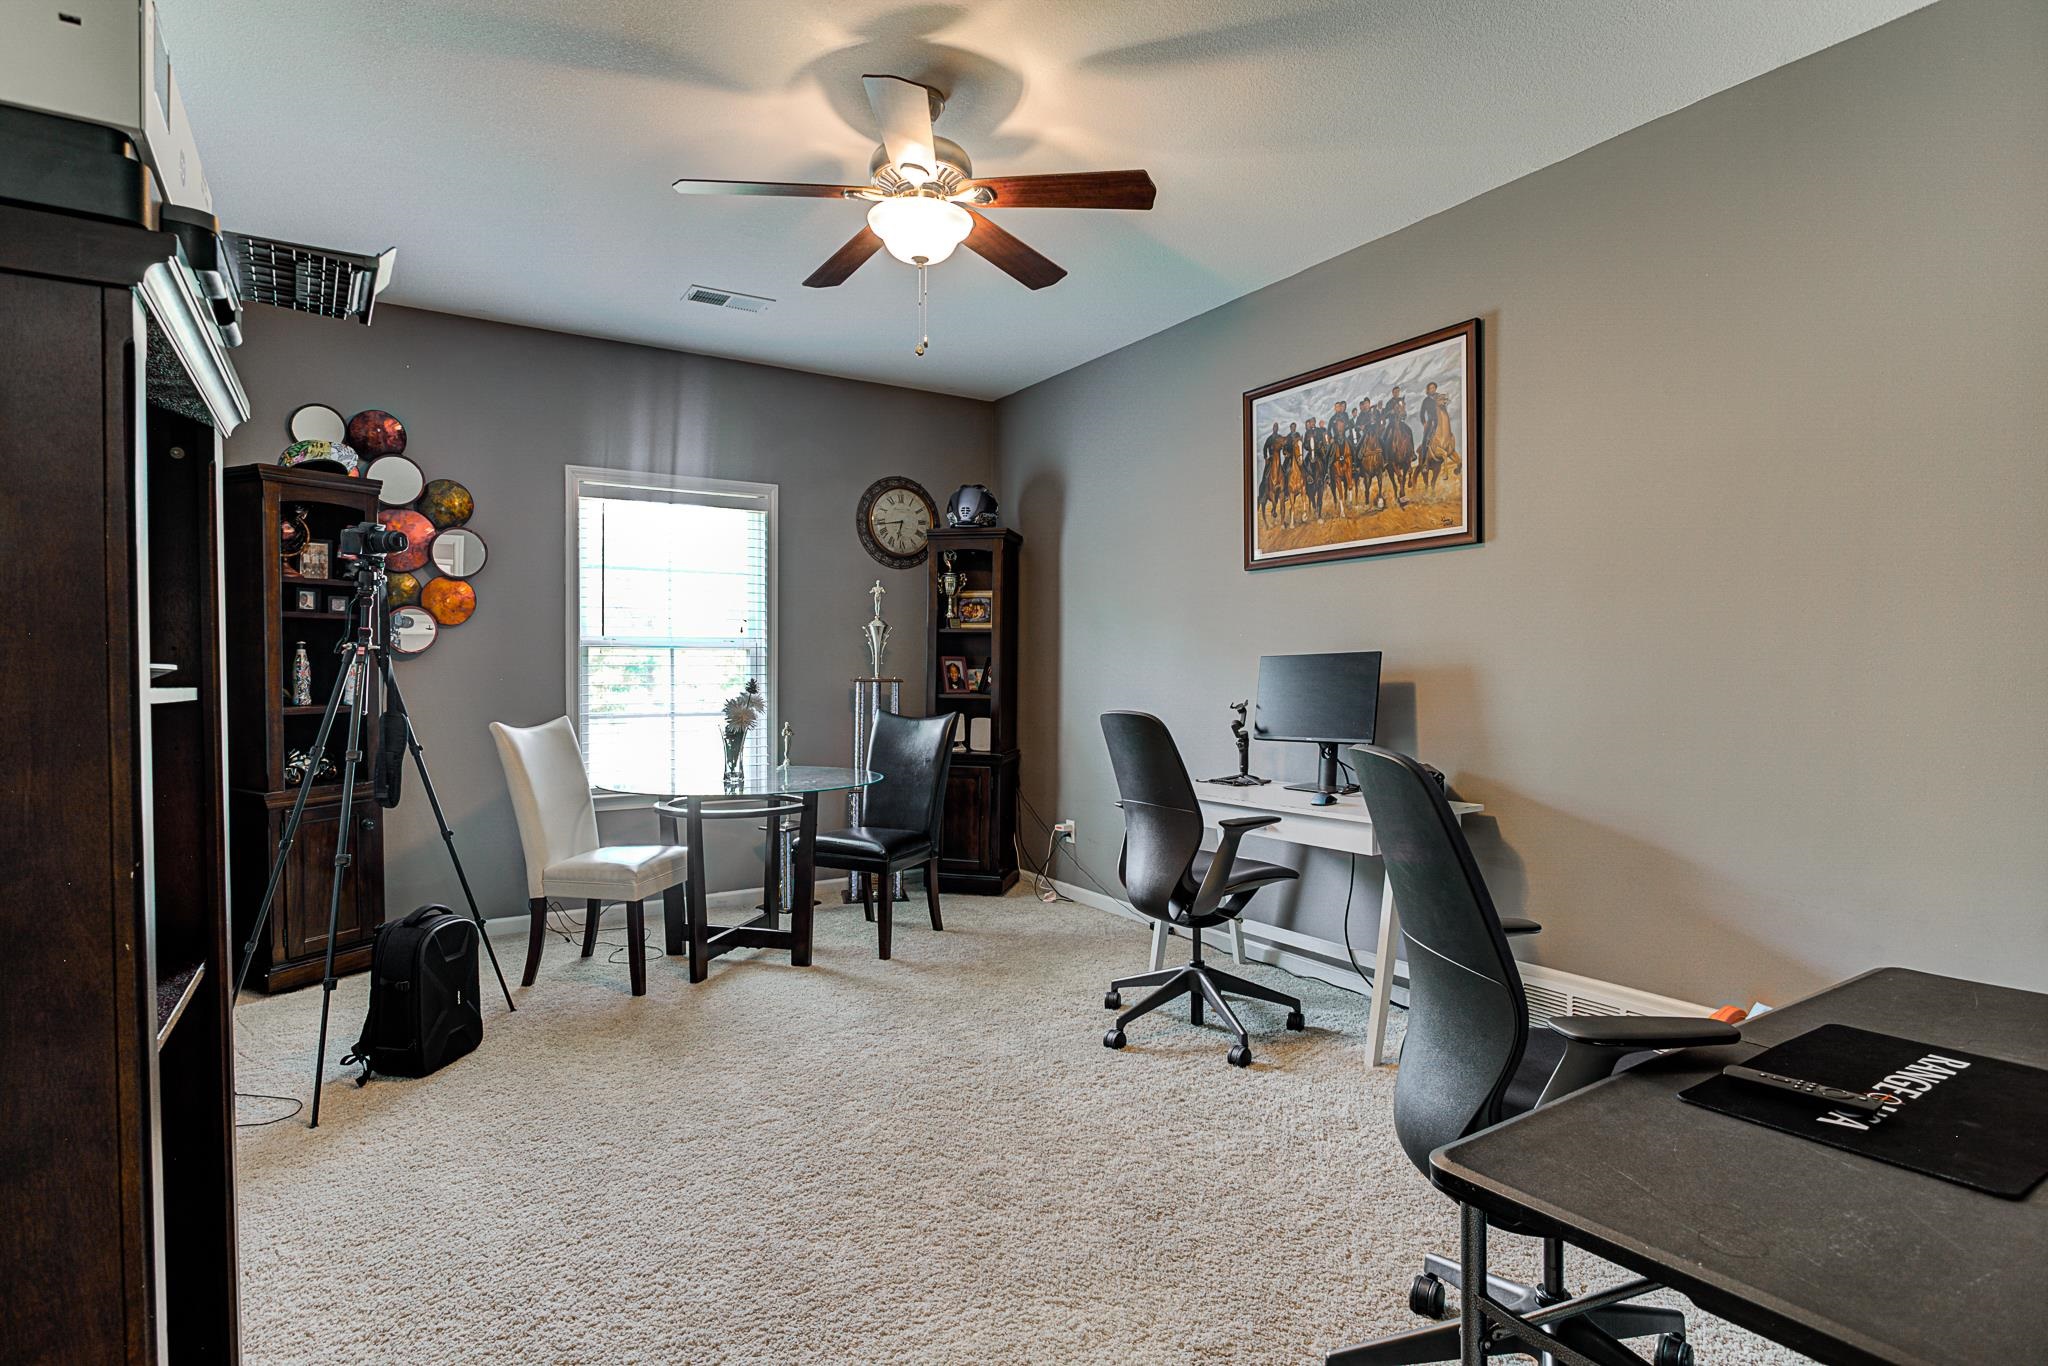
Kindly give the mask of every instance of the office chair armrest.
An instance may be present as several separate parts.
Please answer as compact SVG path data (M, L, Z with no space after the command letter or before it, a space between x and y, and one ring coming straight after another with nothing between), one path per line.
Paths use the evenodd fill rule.
M1243 832L1277 823L1283 818L1278 815L1269 814L1223 819L1218 822L1219 829L1227 833L1232 831Z
M1511 936L1536 933L1541 931L1542 925L1530 918L1502 916L1499 921L1503 933Z
M1566 1051L1536 1104L1542 1106L1611 1075L1618 1063L1630 1054L1648 1050L1723 1045L1741 1041L1741 1032L1735 1025L1702 1017L1565 1016L1551 1018L1548 1026L1567 1040Z
M1222 819L1218 823L1221 836L1209 868L1188 915L1190 919L1210 914L1221 901L1232 870L1238 847L1245 834L1252 830L1277 823L1281 818L1275 814Z

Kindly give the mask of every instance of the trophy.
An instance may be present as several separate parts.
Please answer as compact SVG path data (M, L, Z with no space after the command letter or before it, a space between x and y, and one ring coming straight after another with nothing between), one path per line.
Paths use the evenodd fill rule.
M945 551L942 557L945 568L939 579L939 586L945 599L944 612L946 622L950 625L957 623L958 617L954 598L965 585L965 576L955 571L955 551Z
M1247 727L1248 699L1230 705L1230 710L1236 714L1231 726L1239 757L1239 770L1236 774L1205 781L1215 784L1233 786L1253 786L1266 784L1271 780L1248 774L1249 737Z
M891 634L891 627L881 619L882 598L886 592L878 578L869 592L874 604L872 620L864 624L862 631L869 652L871 668L869 677L878 678L882 676L882 665L884 652Z
M780 766L785 769L789 766L792 731L792 724L786 720L780 728L781 754Z

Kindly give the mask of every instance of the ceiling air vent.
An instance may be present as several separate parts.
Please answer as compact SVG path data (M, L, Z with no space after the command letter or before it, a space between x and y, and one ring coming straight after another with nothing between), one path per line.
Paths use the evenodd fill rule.
M710 306L752 313L762 313L774 303L774 299L732 291L691 284L683 297L685 301L705 304Z

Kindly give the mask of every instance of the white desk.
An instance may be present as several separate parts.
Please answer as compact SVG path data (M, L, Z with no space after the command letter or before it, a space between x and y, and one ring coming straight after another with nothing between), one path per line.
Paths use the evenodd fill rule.
M1380 850L1373 825L1360 795L1338 796L1330 806L1313 806L1313 794L1288 790L1277 782L1257 787L1235 787L1196 782L1195 789L1205 818L1211 822L1247 814L1268 814L1281 816L1279 823L1248 832L1248 838L1267 839L1377 858ZM1383 1065L1390 987L1393 980L1399 942L1392 881L1385 880L1383 888L1369 1017L1369 1056L1374 1065ZM1454 815L1460 820L1483 809L1479 803L1450 802ZM1212 845L1218 836L1213 826L1206 832Z

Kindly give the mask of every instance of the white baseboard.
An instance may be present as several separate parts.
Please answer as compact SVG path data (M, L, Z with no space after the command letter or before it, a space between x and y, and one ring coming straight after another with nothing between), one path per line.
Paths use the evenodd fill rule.
M1540 1020L1560 1015L1645 1015L1706 1016L1710 1007L1536 964L1522 963L1520 969L1533 1017ZM1365 985L1346 960L1345 945L1248 919L1242 921L1248 959L1278 966L1296 975L1323 981L1344 989L1363 992ZM1074 902L1111 913L1149 927L1155 922L1123 903L1094 890L1054 878L1053 885ZM1231 944L1228 929L1211 929L1205 936L1205 944L1228 954ZM1356 962L1377 974L1376 956L1370 948L1353 945ZM1395 964L1394 982L1405 985L1406 964ZM1170 934L1186 938L1187 930L1173 927Z

